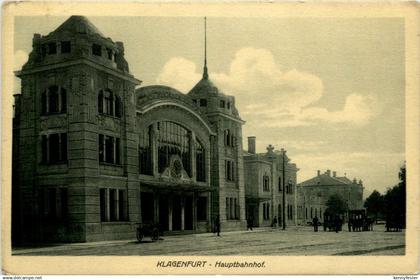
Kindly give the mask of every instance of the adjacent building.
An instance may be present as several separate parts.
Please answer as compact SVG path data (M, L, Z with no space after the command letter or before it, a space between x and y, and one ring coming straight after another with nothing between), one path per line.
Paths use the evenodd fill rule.
M256 137L248 137L248 151L244 153L244 166L246 209L247 218L253 222L253 226L270 226L275 216L279 226L284 220L287 225L296 225L296 204L297 192L296 188L297 176L297 171L299 170L286 154L286 150L275 151L273 145L268 145L266 153L256 153Z
M340 195L343 200L347 202L349 210L363 209L363 185L362 180L357 181L356 179L351 180L344 176L337 176L337 172L328 170L323 174L319 169L316 176L297 185L297 201L298 215L297 219L299 224L305 225L312 221L315 216L322 222L324 213L327 208L326 204L330 196L336 194Z
M135 237L137 223L159 223L166 232L205 232L211 230L215 219L219 215L223 231L245 229L245 194L243 168L242 127L244 123L236 109L234 97L222 93L210 80L205 61L203 77L188 94L163 86L138 87L142 82L133 76L124 57L124 46L122 42L115 42L105 36L84 16L72 16L54 31L45 36L34 34L33 49L26 64L16 74L22 81L21 94L15 95L15 114L13 122L12 235L14 242L62 241L67 242L81 242Z

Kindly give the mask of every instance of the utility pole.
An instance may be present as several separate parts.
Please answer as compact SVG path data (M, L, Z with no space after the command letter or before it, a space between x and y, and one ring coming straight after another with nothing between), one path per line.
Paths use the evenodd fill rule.
M285 230L286 228L286 223L285 219L286 219L285 213L286 209L285 205L286 201L285 196L286 192L285 191L285 179L286 181L285 174L285 156L286 152L283 148L281 149L282 153L282 195L283 193L282 198L282 229Z

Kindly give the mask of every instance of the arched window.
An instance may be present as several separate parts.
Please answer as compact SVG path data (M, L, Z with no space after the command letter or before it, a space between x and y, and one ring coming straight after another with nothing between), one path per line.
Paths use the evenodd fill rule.
M98 94L98 113L110 116L114 116L120 118L122 114L122 105L121 98L117 95L113 93L110 89L105 89L107 90L100 90Z
M278 179L278 191L282 191L282 179L280 176Z
M177 155L181 158L184 170L186 171L189 176L191 176L190 151L190 134L188 130L181 126L175 123L167 121L157 122L157 133L158 155L158 169L160 174L169 166L171 157Z
M270 183L269 176L265 175L263 177L263 191L269 191L270 189L269 185Z
M61 87L56 85L51 85L53 86L48 87L48 89L41 93L41 111L42 115L54 114L61 113L65 113L67 108L67 98L66 91L65 89Z
M206 181L206 177L205 158L205 150L197 138L195 142L196 163L196 180L201 182L205 182Z
M234 147L235 145L235 138L233 134L230 129L226 129L224 132L224 142L225 146L230 147Z

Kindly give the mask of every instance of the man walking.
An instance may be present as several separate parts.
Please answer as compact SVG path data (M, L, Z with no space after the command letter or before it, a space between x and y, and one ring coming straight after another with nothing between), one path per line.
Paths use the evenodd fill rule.
M220 217L221 216L217 215L215 220L214 231L216 234L217 232L217 236L220 236Z
M247 223L247 229L250 229L252 232L253 228L253 218L251 214L248 218Z
M319 220L318 220L317 216L315 216L312 221L314 229L314 232L318 232L318 224Z
M277 218L278 217L274 216L272 224L272 228L276 228L277 226Z

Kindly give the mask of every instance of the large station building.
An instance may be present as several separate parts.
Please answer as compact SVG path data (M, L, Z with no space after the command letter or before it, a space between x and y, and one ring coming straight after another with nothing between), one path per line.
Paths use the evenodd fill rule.
M115 42L105 36L83 16L72 16L54 31L45 36L34 34L33 49L26 64L16 74L21 80L21 94L15 95L15 113L13 124L12 235L14 242L62 241L67 242L84 242L111 239L134 238L137 223L158 222L166 232L206 232L211 230L216 216L220 216L222 231L245 229L245 196L242 139L242 120L236 110L234 97L221 93L210 80L205 62L202 79L186 94L165 86L140 87L141 81L130 74L129 66L124 57L124 46L122 42Z

